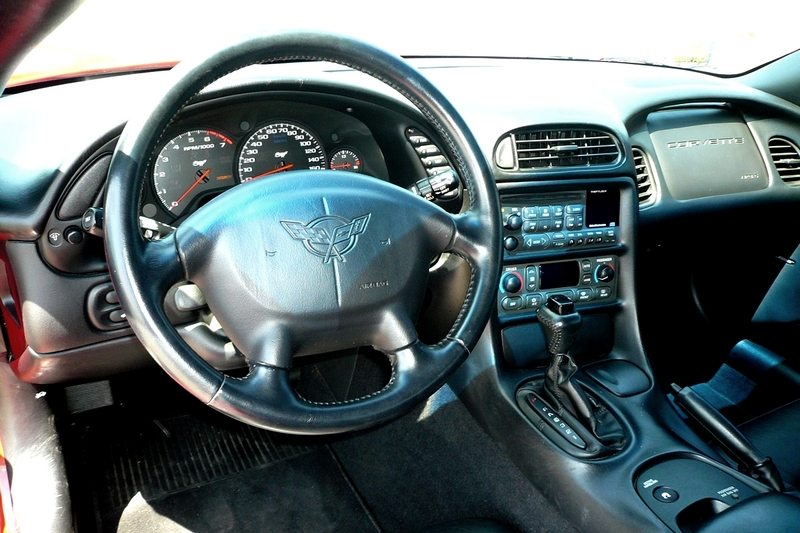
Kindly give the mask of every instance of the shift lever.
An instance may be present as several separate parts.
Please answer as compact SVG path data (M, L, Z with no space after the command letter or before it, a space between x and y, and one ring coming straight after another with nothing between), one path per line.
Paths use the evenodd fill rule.
M549 297L545 305L539 308L537 316L545 333L550 362L545 375L544 386L544 393L554 409L559 412L566 410L579 419L592 433L596 435L597 423L591 404L580 386L571 380L577 369L577 365L568 353L580 329L582 322L581 316L576 312L573 301L564 295L554 295Z

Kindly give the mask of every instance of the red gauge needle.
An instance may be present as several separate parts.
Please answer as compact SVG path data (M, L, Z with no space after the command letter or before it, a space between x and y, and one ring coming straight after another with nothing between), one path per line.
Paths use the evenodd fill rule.
M209 168L201 172L196 179L181 195L173 204L173 207L177 207L180 203L186 196L190 194L192 190L198 186L205 178L207 178L211 171L211 169Z
M248 181L256 180L263 177L283 171L292 169L295 166L294 163L289 163L280 166L274 169L252 177Z
M352 166L351 163L343 163L341 164L331 164L331 169L339 169L348 168Z

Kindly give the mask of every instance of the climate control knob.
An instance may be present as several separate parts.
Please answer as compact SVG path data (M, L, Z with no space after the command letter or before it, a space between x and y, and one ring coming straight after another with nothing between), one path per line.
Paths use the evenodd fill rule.
M596 280L602 283L607 283L612 281L615 277L615 271L613 267L607 264L601 264L596 267L594 275Z
M503 290L507 293L513 294L519 292L522 287L522 280L520 276L516 274L512 273L507 273L503 278L501 283Z
M512 214L507 217L505 223L505 227L509 230L515 231L520 229L523 225L523 221L522 217L518 214Z

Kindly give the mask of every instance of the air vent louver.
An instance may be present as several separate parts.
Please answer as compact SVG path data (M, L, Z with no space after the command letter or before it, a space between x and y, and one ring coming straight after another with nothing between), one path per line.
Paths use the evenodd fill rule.
M583 129L555 129L549 130L521 131L515 134L515 144L518 166L519 170L564 167L581 167L612 164L619 160L620 154L619 144L613 136L603 131Z
M643 151L638 148L633 148L632 151L636 174L636 179L639 205L642 207L652 204L655 200L655 190L653 184L652 176L647 159Z
M794 143L784 138L774 137L769 140L768 145L771 157L779 175L784 182L790 186L796 187L800 186L800 151Z

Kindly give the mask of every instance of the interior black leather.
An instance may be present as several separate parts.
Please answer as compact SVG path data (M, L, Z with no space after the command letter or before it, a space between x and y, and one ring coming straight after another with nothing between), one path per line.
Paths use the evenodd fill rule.
M797 531L800 520L800 502L797 498L777 493L767 493L744 501L724 511L698 529L697 533L727 533L736 531L768 533L789 532Z
M772 458L782 474L784 481L796 487L800 486L800 461L798 457L796 436L800 435L800 399L765 414L742 425L740 429L762 453Z

